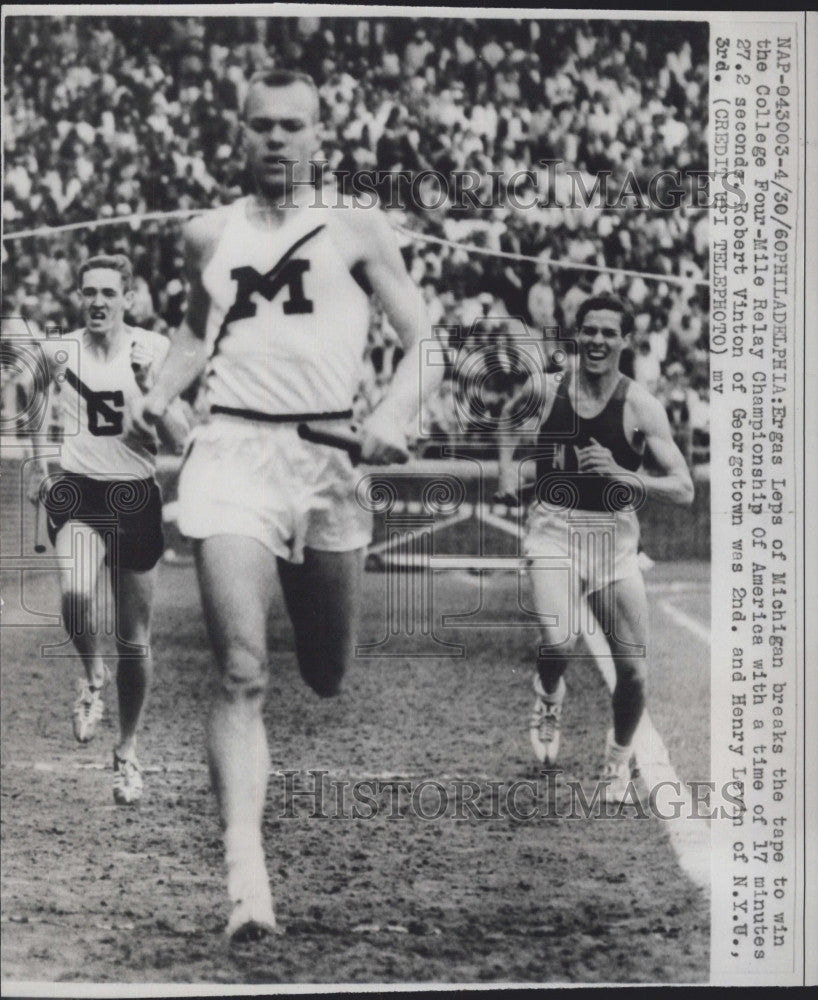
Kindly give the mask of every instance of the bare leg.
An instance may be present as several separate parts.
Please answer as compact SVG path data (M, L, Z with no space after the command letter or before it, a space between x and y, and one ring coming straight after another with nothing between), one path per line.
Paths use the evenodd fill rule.
M555 766L559 752L562 708L566 690L563 675L572 659L579 635L578 623L589 613L587 603L578 588L570 587L565 573L535 566L531 567L530 576L535 610L540 617L542 643L538 650L537 667L534 686L536 697L529 723L529 735L536 758L547 766Z
M535 612L541 617L540 627L542 642L538 653L537 668L543 690L547 695L556 692L562 677L568 667L579 633L575 630L573 621L578 610L587 614L584 597L578 595L571 597L568 574L539 568L535 565L529 570L529 576ZM573 606L573 601L581 601L583 606L579 610ZM556 615L556 622L547 620Z
M258 938L274 930L275 922L261 836L261 825L270 761L262 710L267 668L266 635L267 616L275 577L275 559L269 550L256 539L235 535L219 535L197 543L196 554L203 609L218 670L218 682L208 726L208 749L211 775L223 823L228 877L227 886L232 908L225 933L234 940Z
M597 617L608 635L617 677L612 699L615 741L621 747L629 747L645 706L646 650L648 627L648 607L642 574L613 582L590 596L591 602ZM633 647L642 647L641 652Z
M117 754L124 758L134 758L136 750L136 737L153 674L153 663L150 645L150 624L156 568L146 572L120 570L117 591L117 607L118 621L117 644L119 655L117 674L120 734Z
M279 560L279 573L286 602L294 629L299 666L304 679L316 693L324 697L337 695L343 675L353 656L362 601L363 549L341 552L320 551L306 548L304 564L294 564Z
M69 522L62 527L56 537L55 550L57 556L70 561L69 568L60 570L61 603L64 626L81 658L89 686L98 689L102 687L106 677L103 656L104 622L107 615L112 614L111 594L106 592L109 587L109 578L103 567L106 552L103 538L92 527L80 522Z
M267 740L261 713L267 670L266 625L275 572L274 558L268 549L255 539L233 535L223 535L206 539L197 545L197 564L204 612L219 677L209 722L208 749L212 779L224 825L260 827L269 768Z

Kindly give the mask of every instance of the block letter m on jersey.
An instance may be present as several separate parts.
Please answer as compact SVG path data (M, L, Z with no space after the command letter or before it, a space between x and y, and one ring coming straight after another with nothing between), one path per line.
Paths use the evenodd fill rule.
M272 272L262 275L251 267L241 267L231 270L231 276L237 283L236 297L228 315L229 321L253 317L256 312L256 306L252 299L253 293L258 293L269 301L273 300L286 285L290 296L282 302L284 315L313 313L313 302L305 296L303 285L303 274L310 269L310 260L300 258L290 258L285 265Z
M300 239L284 254L273 268L265 274L260 274L253 266L243 266L232 269L229 276L236 282L236 292L234 300L224 319L214 345L214 354L218 349L219 343L228 331L230 324L239 320L256 316L257 306L253 298L257 293L271 303L286 286L288 295L281 305L285 315L309 314L313 312L313 302L304 293L304 274L310 270L310 260L293 256L300 246L324 229L322 224Z

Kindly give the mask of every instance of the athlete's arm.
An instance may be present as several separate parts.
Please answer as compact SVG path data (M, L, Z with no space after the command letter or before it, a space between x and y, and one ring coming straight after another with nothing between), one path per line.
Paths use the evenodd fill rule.
M638 403L638 417L643 430L646 448L650 450L663 475L655 476L644 476L643 480L648 496L682 506L689 506L693 502L695 493L693 481L683 455L674 440L665 409L659 401L643 390Z
M201 274L213 245L213 225L206 216L193 219L184 230L186 269L189 285L186 317L172 338L170 348L153 385L146 395L135 401L130 409L129 418L131 433L144 436L149 435L153 426L164 416L172 401L198 377L208 360L208 349L205 338L210 299L202 283Z
M659 476L646 475L641 478L647 494L659 500L688 507L694 500L694 486L684 458L673 438L668 419L662 404L641 387L634 384L630 389L625 412L630 408L633 419L661 471ZM633 474L619 467L609 450L592 438L590 446L577 450L579 470L614 477L620 475L629 476Z
M505 423L508 428L498 432L498 487L495 499L502 503L517 505L523 501L521 494L520 468L522 460L514 458L517 449L529 435L521 429L521 423L531 411L532 398L536 397L536 402L540 425L547 416L554 396L553 376L543 375L537 379L529 376L509 405L505 414Z
M363 461L370 463L386 462L407 457L405 427L417 415L422 401L436 392L443 375L443 366L424 365L421 378L422 353L425 336L431 336L426 310L420 291L408 275L393 232L382 212L353 208L349 214L360 248L360 262L370 286L381 302L405 352L384 398L364 422L361 429Z
M176 398L171 402L162 415L155 421L155 429L161 442L171 453L180 454L190 430L191 423L187 406L183 400ZM144 374L135 372L137 383L145 395L153 388L156 378L154 367L158 371L163 366L170 349L170 342L156 334L157 341L162 341L157 359Z

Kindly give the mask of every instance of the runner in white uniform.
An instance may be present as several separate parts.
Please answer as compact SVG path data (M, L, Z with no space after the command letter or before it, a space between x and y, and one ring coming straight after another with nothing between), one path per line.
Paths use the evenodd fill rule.
M369 312L368 300L333 239L332 218L338 210L306 207L292 213L281 227L260 240L255 199L245 198L218 212L223 228L201 279L210 301L205 338L211 355L206 374L206 394L212 420L196 430L180 481L179 526L183 533L197 539L228 532L256 538L277 556L302 563L304 546L326 551L346 551L367 545L371 535L371 517L354 499L357 478L345 453L305 442L297 434L298 421L310 418L349 420L365 347Z
M162 553L161 497L155 478L156 436L135 443L124 440L124 407L142 395L168 351L169 341L148 330L125 325L123 317L131 296L131 265L124 255L91 258L80 269L79 282L87 326L60 340L41 341L53 382L59 385L64 439L60 457L61 473L51 475L36 446L30 495L41 498L47 512L49 535L58 555L67 560L60 572L63 621L85 667L73 713L74 736L82 744L91 740L104 710L101 693L109 673L105 665L108 588L99 577L104 564L109 571L115 609L120 738L114 751L114 798L118 804L133 804L142 797L142 778L136 754L136 735L152 673L150 646L150 616L156 564ZM186 429L177 412L164 419L163 432L181 435Z
M347 206L316 208L316 190L309 185L310 161L319 148L318 94L311 78L279 70L252 80L244 109L245 142L256 194L191 222L186 231L190 288L187 314L153 390L132 408L133 434L145 434L167 406L209 362L207 385L212 421L195 433L180 482L180 526L195 539L203 606L220 678L209 724L208 745L213 781L224 825L231 913L226 932L234 939L260 937L276 928L261 836L261 820L270 763L261 711L267 672L266 622L277 568L294 628L297 654L303 677L320 696L334 695L353 652L360 607L364 547L370 535L369 516L355 504L355 476L346 454L299 439L296 425L307 418L349 420L353 395L361 374L367 327L365 287L377 293L407 353L384 400L362 425L362 460L384 463L407 458L405 427L419 409L420 336L429 336L421 295L408 277L393 234L381 211ZM335 205L334 191L324 199Z

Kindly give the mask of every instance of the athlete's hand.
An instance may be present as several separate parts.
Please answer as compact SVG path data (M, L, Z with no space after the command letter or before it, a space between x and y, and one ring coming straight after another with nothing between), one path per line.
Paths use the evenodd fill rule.
M583 448L575 447L579 472L614 477L620 475L625 471L616 463L610 450L601 445L596 439L590 438L591 444Z
M124 439L133 443L145 445L154 442L154 428L161 419L167 409L167 403L163 400L156 398L149 393L145 396L133 398L126 409L124 419Z
M518 508L521 504L520 498L516 491L508 490L498 490L493 494L492 499L493 504L503 505L512 508Z
M409 451L406 434L398 421L383 407L377 407L363 422L360 429L361 451L361 460L363 464L376 465L397 463L402 464L409 460Z
M131 367L137 384L144 395L152 388L155 381L155 374L153 364L153 354L145 345L137 341L132 345L130 355Z
M520 488L516 475L510 473L505 475L501 473L498 483L497 489L492 498L493 503L500 504L510 507L517 507L521 506Z

